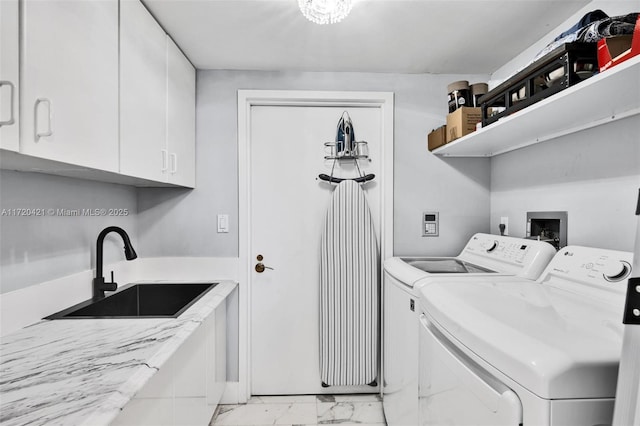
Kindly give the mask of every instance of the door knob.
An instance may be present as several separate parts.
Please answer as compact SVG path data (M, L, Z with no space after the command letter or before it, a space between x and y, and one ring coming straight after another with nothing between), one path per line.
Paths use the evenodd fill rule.
M260 262L255 265L255 271L259 273L261 273L265 271L265 269L268 269L273 270L275 269L264 265L264 264Z
M266 266L262 263L262 261L264 258L262 254L258 254L255 259L259 262L255 265L255 271L259 273L261 273L265 271L265 269L268 269L273 270L273 268Z

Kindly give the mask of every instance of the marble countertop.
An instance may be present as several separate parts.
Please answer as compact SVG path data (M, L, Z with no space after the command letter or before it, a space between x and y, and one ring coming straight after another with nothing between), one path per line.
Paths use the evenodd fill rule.
M76 319L43 321L3 337L0 346L0 425L108 425L122 409L188 337L237 286L235 282L211 280L220 283L177 318L147 319Z

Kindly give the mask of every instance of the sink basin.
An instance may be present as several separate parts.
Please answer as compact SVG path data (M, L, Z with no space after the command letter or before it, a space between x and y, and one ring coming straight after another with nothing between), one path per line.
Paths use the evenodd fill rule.
M77 319L100 318L176 318L207 292L217 285L217 283L150 283L146 284L131 284L124 286L117 292L102 299L85 301L49 316L43 319Z

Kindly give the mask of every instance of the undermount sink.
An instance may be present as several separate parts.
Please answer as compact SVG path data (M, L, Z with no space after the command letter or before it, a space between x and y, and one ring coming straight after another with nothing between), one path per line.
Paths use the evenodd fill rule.
M43 319L84 319L107 318L176 318L187 309L207 292L217 285L217 283L147 283L145 284L131 284L122 287L120 291L101 299L95 300L91 299L78 304L49 316Z

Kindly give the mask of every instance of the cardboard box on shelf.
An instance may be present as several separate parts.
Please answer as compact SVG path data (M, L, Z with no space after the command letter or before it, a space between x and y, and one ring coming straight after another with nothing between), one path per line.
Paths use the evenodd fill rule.
M447 143L466 135L476 130L476 124L482 120L482 113L481 108L462 107L447 115L446 134L446 143Z
M625 61L630 58L640 54L640 18L639 16L634 29L633 35L607 37L598 41L597 46L597 52L599 71L602 72Z
M429 133L427 138L428 140L428 150L431 151L445 144L446 144L446 125L445 125L433 130Z

